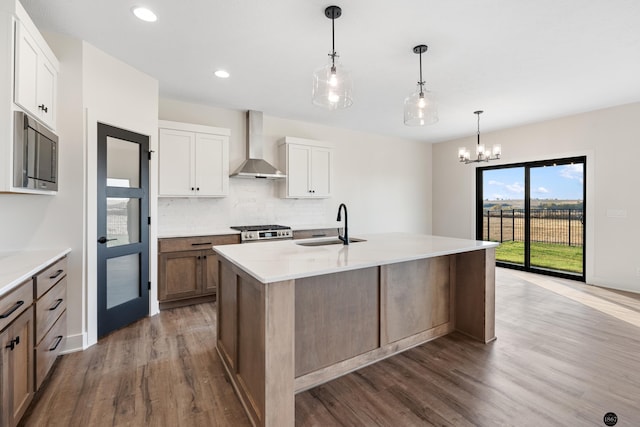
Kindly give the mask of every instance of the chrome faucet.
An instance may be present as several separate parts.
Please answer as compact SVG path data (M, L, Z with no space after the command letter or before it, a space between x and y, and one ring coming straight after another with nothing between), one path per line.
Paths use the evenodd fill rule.
M342 241L344 245L349 245L348 230L348 220L347 209L346 204L342 203L339 205L337 217L336 221L341 221L341 211L343 207L344 209L344 236L338 236L339 240L341 240Z

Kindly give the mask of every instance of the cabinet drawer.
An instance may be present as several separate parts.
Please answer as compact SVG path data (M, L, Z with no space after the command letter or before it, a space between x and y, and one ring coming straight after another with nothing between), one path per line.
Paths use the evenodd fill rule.
M66 309L66 289L67 281L66 277L61 280L51 289L39 299L36 302L36 343L39 343L47 332L59 317Z
M35 370L36 376L36 390L39 389L42 383L52 366L60 352L64 348L66 333L66 310L56 322L43 339L35 348L36 358L36 366Z
M36 298L39 298L43 295L54 285L67 274L67 257L64 257L50 266L36 276Z
M33 280L28 280L6 295L0 298L0 331L6 327L22 313L26 308L30 307L33 301Z
M202 236L179 238L175 238L159 239L159 252L162 253L166 252L185 251L208 249L215 245L220 245L240 243L240 238L239 234L231 234L229 235Z

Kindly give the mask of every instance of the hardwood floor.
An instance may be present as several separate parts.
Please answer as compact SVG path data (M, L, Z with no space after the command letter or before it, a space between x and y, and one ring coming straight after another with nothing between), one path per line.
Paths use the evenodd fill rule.
M603 426L604 413L613 412L619 417L616 426L640 426L640 296L633 294L610 291L573 282L497 268L496 315L496 341L487 345L473 341L460 334L454 334L423 345L300 394L296 396L296 426L497 426ZM57 365L45 390L28 411L24 426L248 426L249 422L223 373L220 362L214 350L215 312L213 303L167 310L110 335L87 351L64 356Z

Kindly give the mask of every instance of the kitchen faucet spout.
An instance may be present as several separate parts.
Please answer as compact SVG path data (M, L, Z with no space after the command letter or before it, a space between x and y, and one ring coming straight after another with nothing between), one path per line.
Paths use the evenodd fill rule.
M341 221L341 212L344 207L344 236L338 236L339 240L341 240L342 241L344 245L349 245L348 228L348 220L347 209L346 204L342 203L339 205L337 217L336 221Z

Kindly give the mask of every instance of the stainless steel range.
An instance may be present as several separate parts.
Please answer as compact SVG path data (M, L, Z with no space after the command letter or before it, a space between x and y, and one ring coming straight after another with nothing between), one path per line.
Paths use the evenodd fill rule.
M229 227L241 232L241 243L245 243L275 240L288 240L293 238L293 234L291 228L287 226L275 225L252 225L250 226L235 226Z

